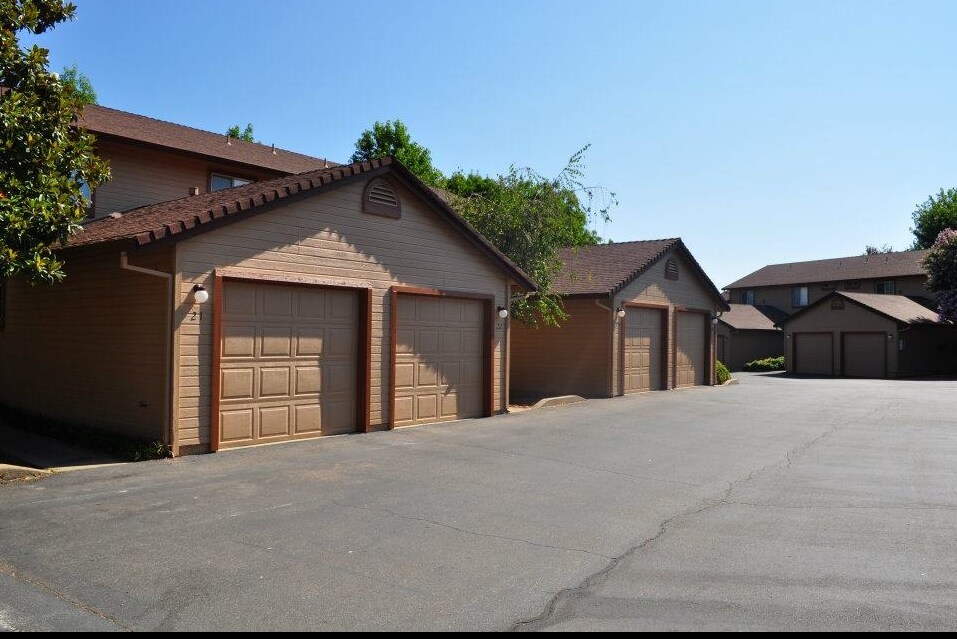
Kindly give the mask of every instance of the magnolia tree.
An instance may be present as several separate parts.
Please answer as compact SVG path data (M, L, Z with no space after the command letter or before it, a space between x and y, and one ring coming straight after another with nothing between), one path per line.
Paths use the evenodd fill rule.
M928 288L936 293L941 321L957 322L957 229L944 229L938 236L928 256L924 261L924 265L929 277Z

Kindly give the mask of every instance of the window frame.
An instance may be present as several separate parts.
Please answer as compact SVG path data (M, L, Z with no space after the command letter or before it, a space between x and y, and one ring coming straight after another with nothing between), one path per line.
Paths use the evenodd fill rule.
M860 280L849 280L844 282L845 290L858 290L861 288L861 284Z
M220 192L227 189L220 189L216 191L213 190L213 181L215 177L219 177L229 179L234 182L232 186L227 188L236 188L240 186L245 186L253 183L257 181L255 177L219 170L211 169L208 174L207 187L207 192L210 193ZM244 184L234 184L237 180L242 181Z
M793 286L791 293L791 302L792 308L805 308L810 305L809 290L809 286ZM803 292L803 295L799 295L799 292ZM803 297L803 303L800 302Z
M896 295L896 282L893 280L882 280L880 281L875 281L874 286L874 291L876 294L891 295ZM883 285L889 285L890 290L881 290Z
M754 290L746 290L742 292L742 299L741 303L747 305L755 305L755 295Z

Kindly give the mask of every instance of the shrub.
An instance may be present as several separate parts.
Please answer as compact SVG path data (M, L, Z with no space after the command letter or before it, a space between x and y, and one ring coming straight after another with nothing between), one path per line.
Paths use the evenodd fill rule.
M744 371L755 372L778 371L785 371L785 359L784 355L779 357L773 357L752 361L744 365Z
M716 361L716 372L717 382L720 386L725 383L731 379L731 374L728 368L720 361Z

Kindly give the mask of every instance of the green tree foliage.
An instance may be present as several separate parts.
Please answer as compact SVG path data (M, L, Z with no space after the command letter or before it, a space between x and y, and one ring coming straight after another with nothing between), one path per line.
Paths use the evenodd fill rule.
M506 174L494 179L477 176L454 175L445 186L452 193L453 205L478 231L530 275L540 289L537 293L525 295L513 301L512 310L513 316L528 325L558 325L566 318L560 296L553 290L554 279L563 266L558 256L559 248L598 244L600 237L588 228L593 221L609 221L609 211L617 202L614 194L600 187L588 186L584 183L583 157L587 146L572 156L557 177L549 180L531 169L511 168Z
M76 65L64 68L60 78L61 82L70 87L84 104L97 104L98 100L96 92L89 77L79 71Z
M871 255L885 254L894 252L893 246L885 244L880 247L870 245L866 245L864 255L868 256Z
M227 130L226 135L230 137L250 143L255 142L254 135L254 129L252 124L249 122L243 130L238 124L231 127Z
M914 226L911 230L915 237L913 249L930 249L935 243L939 234L947 228L957 228L957 189L952 188L947 190L941 189L936 196L930 196L927 201L919 205L912 215Z
M41 34L74 16L75 6L61 0L0 0L0 125L0 279L20 274L35 282L55 282L64 278L63 265L54 252L58 245L66 244L70 236L78 230L90 204L85 194L109 178L108 166L94 154L94 136L76 127L77 117L84 105L84 97L72 84L61 82L57 75L48 71L48 51L36 46L24 50L17 36L22 32Z
M412 139L407 127L399 120L375 123L371 129L365 130L355 144L355 151L351 158L351 162L360 162L390 156L394 157L427 184L434 186L441 186L444 179L443 174L433 165L430 151Z
M929 254L923 263L929 277L928 284L928 289L936 293L941 320L957 322L957 229L945 229L939 234Z

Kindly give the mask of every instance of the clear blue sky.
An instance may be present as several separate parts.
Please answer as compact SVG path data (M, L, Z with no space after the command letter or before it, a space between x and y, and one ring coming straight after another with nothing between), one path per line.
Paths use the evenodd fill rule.
M312 0L140 0L76 0L79 19L42 38L56 68L75 63L93 80L102 104L215 131L251 121L260 141L340 161L347 159L360 132L376 120L401 118L446 173L459 168L495 174L516 163L552 176L581 145L593 144L586 158L589 180L616 191L620 201L611 223L596 230L617 241L682 236L719 288L767 263L854 255L868 243L907 248L911 211L933 191L957 185L957 52L952 33L957 20L957 1L645 1L483 0L327 2Z

